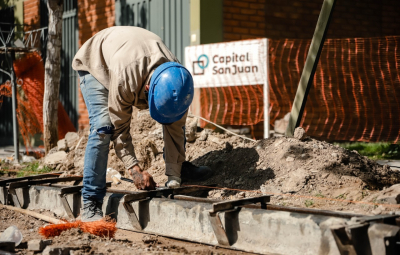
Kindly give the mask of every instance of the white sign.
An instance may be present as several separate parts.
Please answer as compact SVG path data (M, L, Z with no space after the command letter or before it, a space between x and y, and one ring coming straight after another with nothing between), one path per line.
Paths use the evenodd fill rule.
M222 86L249 85L265 84L267 76L266 66L267 60L267 39L258 39L256 40L249 40L193 46L186 47L185 52L185 62L186 68L192 73L195 88Z
M269 138L269 94L268 71L268 39L258 39L254 40L247 40L224 43L210 44L185 47L185 66L192 74L195 88L231 86L242 86L263 84L264 122L264 138Z

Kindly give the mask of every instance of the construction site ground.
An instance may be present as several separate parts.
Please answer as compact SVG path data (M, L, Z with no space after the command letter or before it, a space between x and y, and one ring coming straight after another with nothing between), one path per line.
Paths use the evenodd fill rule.
M52 238L52 246L59 247L69 247L75 250L73 254L77 255L82 254L116 254L120 255L125 254L198 254L202 255L215 254L253 254L249 253L229 250L215 246L210 246L191 242L187 242L159 236L140 233L119 229L116 233L115 238L109 239L101 238L91 234L82 232L78 229L71 229L63 232L60 236ZM23 241L16 249L16 254L25 254L34 253L27 250L27 243L32 240L43 239L43 237L38 233L38 229L48 223L27 215L7 209L0 205L0 233L11 226L16 226L21 232L23 236ZM40 213L57 218L53 213L46 211L40 211Z
M205 165L211 167L213 171L213 176L205 182L192 183L184 183L184 185L204 185L216 184L218 188L209 192L209 197L222 200L256 196L262 194L273 194L271 203L279 205L315 208L351 212L359 214L376 214L387 213L400 210L397 205L382 206L378 204L387 204L390 199L385 199L397 192L399 188L392 191L389 187L400 182L400 172L392 169L387 165L381 165L372 160L360 155L355 151L350 151L326 142L310 138L304 134L299 138L278 137L252 142L239 137L206 129L196 133L194 127L198 120L194 118L188 118L186 131L188 140L186 144L186 160L190 161L197 165ZM148 171L159 185L164 185L166 178L164 171L162 126L150 118L148 110L134 112L131 127L131 134L137 157L141 163L142 168ZM69 150L65 161L55 167L59 171L63 171L65 175L82 175L85 149L88 135L88 129L79 133L79 139ZM117 170L124 176L129 177L111 144L110 148L108 167ZM125 182L118 185L113 184L113 188L136 191L135 185ZM361 203L353 203L348 201L361 201Z
M188 118L186 130L187 139L186 148L186 159L197 165L205 165L211 167L214 175L208 180L203 182L183 183L183 185L216 185L208 194L209 198L223 200L251 197L263 194L272 194L271 204L285 206L314 208L368 215L400 213L400 172L385 165L381 165L353 151L349 151L333 144L310 138L300 129L293 138L275 137L254 142L213 130L197 128L197 118ZM55 239L55 242L71 242L79 239L83 246L85 242L95 243L97 248L107 252L120 248L122 253L135 247L143 251L154 250L183 253L196 251L200 254L228 253L231 251L158 237L160 243L148 245L142 242L143 235L118 230L116 240L104 240L74 231L70 231ZM151 119L147 111L138 111L133 114L131 133L136 155L143 169L148 171L159 185L164 185L166 178L164 171L162 126ZM40 160L41 167L48 166L55 172L62 172L62 176L83 175L84 156L89 130L84 130L79 132L75 139L70 140L61 150L56 146L46 158ZM11 224L15 224L23 230L28 238L40 238L37 233L37 227L46 223L1 209L1 231ZM107 166L119 172L122 176L129 177L111 144ZM125 181L119 184L112 183L112 188L135 191L137 187ZM23 167L10 164L7 167L17 169ZM5 172L10 178L16 173ZM107 180L112 181L111 176L107 174ZM53 157L59 154L61 158ZM1 167L5 167L4 161Z

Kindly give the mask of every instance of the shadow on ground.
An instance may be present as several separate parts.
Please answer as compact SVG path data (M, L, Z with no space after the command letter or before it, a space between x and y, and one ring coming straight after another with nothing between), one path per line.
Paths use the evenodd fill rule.
M248 190L257 189L269 179L276 178L273 170L269 168L264 169L256 167L260 156L255 148L235 148L237 149L226 148L226 149L210 152L192 161L196 166L205 165L211 167L213 175L208 181L193 183L185 183L188 184L216 184L220 187L234 188L238 189L242 188Z

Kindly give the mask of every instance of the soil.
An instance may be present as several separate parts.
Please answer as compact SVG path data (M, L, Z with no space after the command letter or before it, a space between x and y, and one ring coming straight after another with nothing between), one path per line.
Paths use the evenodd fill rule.
M218 187L210 192L208 197L216 199L234 199L254 196L262 194L272 194L271 204L287 206L306 207L351 212L361 214L385 214L400 208L376 204L378 197L389 187L400 182L400 172L392 170L386 165L382 166L364 156L359 155L356 151L350 151L323 141L319 141L308 137L303 130L297 130L295 138L275 137L254 142L212 130L202 130L198 128L194 141L186 143L186 159L199 166L203 165L211 167L213 175L209 180L199 183L183 183L186 185L213 184ZM150 116L148 110L136 110L133 114L131 126L131 134L135 149L136 156L140 160L142 168L148 171L159 185L163 186L167 179L164 173L162 126L154 121ZM58 171L63 171L65 175L82 175L85 150L88 137L88 129L79 133L80 139L69 149L66 162L53 167ZM108 161L108 167L119 171L123 177L129 178L122 163L116 155L111 143ZM124 181L118 185L112 184L113 188L136 191L136 187L132 184ZM194 123L196 119L188 118L187 124ZM349 200L366 202L354 204ZM107 180L112 181L109 175Z
M74 247L74 254L116 254L120 255L131 254L210 254L252 254L250 253L229 250L218 247L199 244L195 243L180 241L164 237L139 233L118 229L115 238L107 239L98 237L91 234L85 233L78 229L71 229L61 233L59 237L50 238L52 241L52 246L61 247ZM23 235L23 239L20 245L16 247L16 254L34 254L27 250L27 242L31 240L36 240L40 239L44 240L42 236L38 233L38 229L48 223L27 215L4 208L0 204L0 233L11 226L16 226ZM52 213L43 211L40 213L51 215Z

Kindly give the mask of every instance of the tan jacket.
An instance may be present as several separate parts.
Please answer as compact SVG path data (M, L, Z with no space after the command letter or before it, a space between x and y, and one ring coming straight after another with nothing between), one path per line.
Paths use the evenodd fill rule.
M120 26L105 29L99 32L87 41L83 45L74 57L72 64L72 68L77 71L86 71L93 75L97 80L109 90L109 99L108 103L110 116L111 121L115 128L113 137L114 147L117 155L123 162L127 169L138 163L135 155L131 137L129 132L132 112L132 106L143 108L147 105L144 92L145 83L147 83L154 68L165 62L179 62L162 41L160 37L149 31L138 27Z

